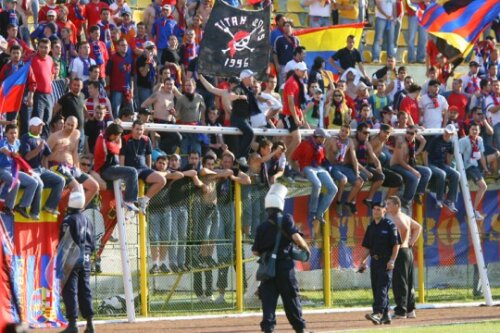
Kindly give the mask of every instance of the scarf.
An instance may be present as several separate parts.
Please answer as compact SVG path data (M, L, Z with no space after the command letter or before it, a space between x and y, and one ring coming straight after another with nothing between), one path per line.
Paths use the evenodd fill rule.
M194 100L194 95L195 97L194 93L184 93L184 97L185 95L187 99L191 102Z
M348 144L342 142L340 137L338 137L337 140L337 152L335 158L338 163L343 163L345 159L346 151L347 153Z
M438 108L440 106L439 103L437 96L437 95L433 97L429 94L428 95L428 96L431 100L433 103L434 108Z
M79 57L83 64L83 75L88 77L89 75L89 68L91 63L89 58L85 58Z
M500 104L500 102L497 97L497 96L493 94L492 97L494 105L497 106Z
M409 161L408 163L411 167L415 167L416 165L416 158L415 154L416 148L415 142L414 140L408 141L410 140L405 139L407 143L408 147L408 157L409 157L408 161Z
M189 62L195 58L196 58L198 52L197 51L197 47L195 43L188 43L190 44L185 44L183 48L182 61L185 68L187 68L189 64Z
M332 120L332 124L335 125L341 126L342 124L342 113L340 109L341 107L342 102L338 102L334 100L333 103L333 104L335 108L334 115L334 119Z
M149 66L148 81L152 83L156 82L155 81L156 75L156 63L153 56L150 58L146 59L146 62Z
M84 21L85 19L83 15L80 7L78 1L77 3L72 5L75 15L78 20Z
M476 159L474 155L480 152L479 145L479 141L477 137L475 140L471 137L469 135L469 137L471 144L471 159Z
M356 151L356 155L359 163L364 166L365 165L367 165L368 159L367 160L368 156L367 151L366 141L362 141L364 142L359 142L358 147Z
M313 148L313 157L311 162L311 166L314 167L319 167L321 160L320 161L321 156L321 152L323 148L323 145L321 144L317 144L314 139L314 137L309 137L309 139Z
M306 100L305 91L304 85L301 79L295 74L293 74L293 76L298 85L299 89L299 105L303 105L306 104Z
M94 59L97 65L102 65L104 62L103 56L100 48L99 41L95 41L89 40L90 44L92 48L92 52L94 56Z

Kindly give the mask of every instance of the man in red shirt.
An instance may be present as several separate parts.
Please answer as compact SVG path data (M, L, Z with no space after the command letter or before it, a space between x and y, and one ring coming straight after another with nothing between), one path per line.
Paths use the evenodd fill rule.
M404 111L410 115L409 124L411 125L415 124L419 124L420 120L420 116L418 102L417 100L422 88L418 85L413 83L409 87L407 96L403 98L401 102L399 111Z
M289 130L290 135L285 142L288 148L286 154L287 159L290 161L290 157L301 141L301 137L299 129L304 123L304 118L300 106L305 103L305 98L306 94L303 81L302 81L307 72L307 67L304 62L300 62L295 65L294 74L289 77L284 84L282 120L285 128Z
M87 20L87 26L90 27L95 25L99 22L101 18L100 15L103 8L109 9L109 5L106 3L99 0L92 0L91 2L86 5L85 9Z
M40 8L38 15L38 23L44 23L48 21L47 16L48 11L52 10L56 12L56 16L59 12L59 7L56 3L56 0L46 0L46 5Z
M314 236L316 240L320 240L321 224L325 223L324 216L325 211L330 205L338 190L331 177L328 171L321 166L325 161L324 142L328 135L325 130L321 128L317 128L314 132L312 137L307 138L301 142L292 154L291 159L297 162L301 171L310 182L312 187L309 202L308 223L312 224ZM320 196L322 187L327 190Z
M32 58L31 63L31 67L35 76L36 82L36 88L32 100L28 100L27 103L33 105L32 117L39 117L45 123L49 123L52 117L53 102L51 97L52 91L52 82L55 70L52 58L49 56L50 42L46 37L39 40L37 53ZM48 130L48 126L46 126L42 136L47 137L49 133ZM27 130L28 126L29 125L25 124ZM27 120L29 120L29 115Z
M100 28L97 26L93 26L89 28L89 39L88 39L90 47L90 58L94 59L96 63L100 69L100 78L104 79L106 75L105 76L106 70L106 65L109 59L109 56L106 45L103 41L100 40Z
M133 95L132 77L133 65L132 55L128 48L128 42L123 38L118 41L118 51L112 55L107 64L106 73L107 86L110 90L110 97L114 119L118 118L118 113L119 109L123 103L130 103Z
M460 122L464 122L466 119L466 108L468 104L468 96L462 92L462 80L459 78L453 80L452 84L452 88L451 92L443 94L446 98L448 102L450 109L453 105L457 108L458 112L458 116L457 120Z
M81 4L79 0L69 0L71 1L65 5L68 9L68 18L75 26L77 30L77 35L81 35L82 32L86 32L86 13L85 6Z

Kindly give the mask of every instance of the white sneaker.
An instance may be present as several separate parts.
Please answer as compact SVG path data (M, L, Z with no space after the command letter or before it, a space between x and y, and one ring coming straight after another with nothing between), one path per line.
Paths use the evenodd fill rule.
M138 199L138 203L139 209L144 215L146 212L146 210L149 203L150 199L146 197L142 197Z
M443 201L439 200L436 200L436 207L439 208L443 208Z
M221 304L225 303L225 299L224 294L221 294L215 299L214 303L217 304Z
M484 216L478 211L476 210L474 211L475 219L480 221L484 220Z
M127 210L135 212L138 212L139 210L135 204L131 202L124 202L124 205Z
M417 317L416 314L415 310L412 311L408 313L407 314L407 318L415 318Z
M456 213L458 212L458 210L453 202L445 201L444 204L451 212Z

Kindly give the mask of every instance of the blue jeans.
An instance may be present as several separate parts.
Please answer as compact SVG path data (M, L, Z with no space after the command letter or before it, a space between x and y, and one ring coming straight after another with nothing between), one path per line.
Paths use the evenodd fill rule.
M375 35L374 42L372 50L372 55L373 60L379 61L382 44L383 39L385 39L387 45L386 49L388 57L394 57L394 32L395 30L394 21L391 21L377 17L375 21Z
M500 150L500 123L497 123L494 127L494 142L496 145L496 149L499 150Z
M413 62L417 61L420 62L424 62L426 55L426 47L428 36L428 34L424 27L418 24L418 20L416 16L408 16L408 36L407 40L408 44L408 61ZM415 40L418 32L418 43L416 51L416 58L415 55Z
M236 158L247 157L249 152L252 140L253 140L254 134L253 130L249 122L249 119L232 114L230 120L231 126L236 127L243 132L243 135L239 136L239 150L236 154Z
M50 193L45 203L44 207L52 210L56 210L59 204L65 184L64 178L53 172L49 170L42 167L33 169L33 176L39 183L42 188L47 188L51 189ZM39 211L35 211L34 214L40 213ZM34 198L35 202L38 199ZM33 213L33 206L32 211Z
M402 198L402 202L407 203L411 202L416 193L420 194L424 193L431 176L432 172L428 167L424 166L416 166L415 168L420 174L420 178L417 177L412 173L410 171L399 165L390 166L392 170L400 174L403 178L405 186L404 193Z
M350 24L357 23L360 21L357 19L350 19L339 16L339 24Z
M38 24L39 6L40 8L39 0L32 0L32 3L31 1L33 16L34 25L36 28Z
M136 89L137 95L137 102L138 107L150 96L152 95L153 91L153 90L149 88L137 87L137 91Z
M149 229L149 237L151 244L157 246L164 245L171 240L171 226L172 222L170 208L169 206L153 209L149 209L149 223L148 227Z
M310 27L321 27L330 26L331 24L331 20L329 16L328 17L316 16L309 16Z
M432 173L432 177L436 182L436 196L437 200L442 201L444 198L444 192L446 183L446 179L449 179L448 191L447 200L450 202L455 203L457 199L458 195L458 191L459 181L460 175L458 171L454 169L447 165L435 165L429 164L429 168L431 169Z
M267 192L268 188L260 184L252 184L250 185L246 185L241 187L243 204L242 218L244 227L249 227L251 237L255 237L256 228L262 223L265 218L265 214L264 199Z
M124 95L122 92L112 91L111 92L111 99L110 99L112 110L114 120L115 119L117 119L119 115L119 111L122 104L124 100Z
M5 200L5 206L10 209L13 209L18 191L20 187L25 188L22 196L18 203L20 207L27 208L31 208L32 214L37 214L40 210L40 205L41 193L43 188L34 178L23 172L19 172L18 181L16 185L7 193ZM7 189L10 189L11 185L14 180L10 171L10 169L0 168L0 180L2 180ZM33 199L38 198L37 202Z
M51 95L38 92L34 92L32 113L31 117L39 117L45 124L49 124L52 117L52 111L54 103L52 100ZM44 126L42 136L46 138L49 134L49 126Z
M195 151L199 153L201 157L202 152L200 139L199 134L195 133L184 133L182 134L181 147L181 154L185 155L191 153L189 152Z
M178 205L170 208L172 221L171 228L171 239L173 246L168 250L169 260L170 264L176 264L177 266L181 266L185 264L186 256L186 242L187 238L188 216L188 212L186 208L187 202L180 201Z
M315 217L322 219L326 210L330 205L338 190L327 170L320 167L307 166L303 171L305 176L311 183L311 193L309 203L309 217L311 218ZM326 192L320 198L321 190L323 186L326 188Z
M124 202L133 202L137 201L138 191L138 176L136 168L125 166L110 166L105 169L101 170L101 175L104 180L108 181L112 181L120 179L124 180L126 187L124 194Z

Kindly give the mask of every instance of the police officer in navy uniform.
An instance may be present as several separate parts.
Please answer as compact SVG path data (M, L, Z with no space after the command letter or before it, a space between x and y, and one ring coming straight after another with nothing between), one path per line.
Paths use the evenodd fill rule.
M94 329L92 321L94 315L90 285L90 276L91 264L90 257L95 248L93 225L82 213L85 202L85 196L82 189L71 192L69 197L67 213L61 225L60 240L68 229L74 242L80 247L80 256L69 276L63 288L62 295L66 310L66 316L68 320L68 327L59 333L78 333L78 328L76 324L79 307L83 317L87 320L87 325L84 333L94 333Z
M384 206L380 203L372 203L372 215L373 219L367 229L362 244L366 251L361 263L360 272L366 270L368 257L370 257L370 273L371 283L374 301L373 304L373 313L364 316L376 325L383 324L390 324L391 320L388 313L389 309L389 291L391 283L395 260L397 256L401 242L400 235L396 226L391 220L384 218L385 210Z
M292 241L301 249L307 252L310 258L310 252L309 248L296 227L292 216L283 212L287 188L280 184L273 184L270 189L265 198L265 206L268 219L259 225L256 230L255 240L252 249L253 253L258 256L267 251L273 251L276 240L277 232L280 232L276 224L280 215L282 220L281 226L282 232L277 254L276 269L276 276L268 280L261 282L259 289L259 293L262 303L263 319L260 325L262 331L267 333L274 332L274 328L276 324L276 315L275 313L279 294L281 296L286 315L295 332L303 332L306 326L305 321L302 317L302 313L301 304L298 292L299 288L295 273L293 260L290 254L292 250Z

